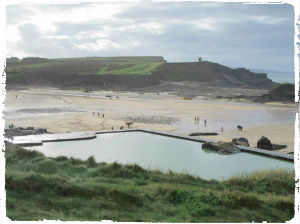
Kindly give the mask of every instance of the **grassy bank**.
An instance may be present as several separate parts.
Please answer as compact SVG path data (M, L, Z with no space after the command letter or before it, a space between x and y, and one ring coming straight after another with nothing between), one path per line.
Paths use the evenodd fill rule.
M6 174L7 216L13 220L101 220L106 219L118 221L171 222L249 222L254 221L283 222L291 219L294 215L294 173L282 170L258 172L248 176L235 177L225 181L208 181L185 174L175 174L171 172L165 174L158 171L148 171L136 165L127 165L98 163L91 157L85 161L64 157L48 158L36 151L28 151L20 148L8 147L5 154L6 158Z

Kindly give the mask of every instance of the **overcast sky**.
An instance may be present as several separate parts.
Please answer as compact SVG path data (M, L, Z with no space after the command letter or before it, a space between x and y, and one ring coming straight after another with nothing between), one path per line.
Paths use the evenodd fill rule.
M161 3L141 2L143 3L107 3L56 5L12 5L7 7L7 57L15 56L20 57L35 56L52 58L96 56L143 56L147 55L162 56L169 62L188 61L197 61L198 56L205 60L216 62L233 67L241 67L285 71L293 71L294 49L294 17L293 6L285 4L267 5L247 5L240 3L217 3L195 2Z

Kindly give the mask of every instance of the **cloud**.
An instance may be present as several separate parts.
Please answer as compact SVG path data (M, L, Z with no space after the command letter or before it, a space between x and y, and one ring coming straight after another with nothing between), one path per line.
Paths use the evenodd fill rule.
M68 5L15 5L7 7L7 56L22 56L61 57L98 56L138 55L156 55L163 56L169 61L196 61L200 55L205 60L218 62L230 66L268 69L293 70L293 41L294 35L293 18L293 7L287 4L279 5L246 5L239 3L176 2L170 3L163 3L141 2L139 3L92 3Z

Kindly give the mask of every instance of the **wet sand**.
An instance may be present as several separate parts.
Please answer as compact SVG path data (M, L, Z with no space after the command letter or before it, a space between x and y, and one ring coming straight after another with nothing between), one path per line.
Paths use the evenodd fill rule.
M125 129L125 122L130 120L134 121L133 128L143 128L189 135L189 133L203 131L216 131L220 135L205 137L218 140L230 140L235 137L246 137L252 146L255 146L258 139L263 135L271 139L273 143L282 144L287 144L288 148L280 151L285 152L292 152L294 147L294 123L297 104L283 104L279 103L261 104L246 102L237 102L225 100L205 99L198 97L186 101L181 97L166 93L148 93L96 91L88 94L78 91L67 91L50 89L30 89L26 91L7 91L4 114L7 126L12 123L18 127L25 127L30 126L44 128L53 133L80 131L92 131L118 129L123 125ZM236 125L242 125L245 129L241 132L236 130ZM199 117L199 125L194 120L195 116ZM207 126L204 126L204 119L207 120ZM223 125L224 132L220 132Z

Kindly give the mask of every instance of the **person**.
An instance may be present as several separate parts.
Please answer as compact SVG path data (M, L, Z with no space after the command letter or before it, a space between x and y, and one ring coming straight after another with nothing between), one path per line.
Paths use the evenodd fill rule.
M221 130L223 133L223 127L222 125Z
M204 126L206 126L207 122L207 120L204 120Z
M95 113L96 112L93 112L93 117Z
M113 125L111 129L112 131L113 129Z
M99 118L99 111L97 114Z
M104 119L104 114L102 116Z

